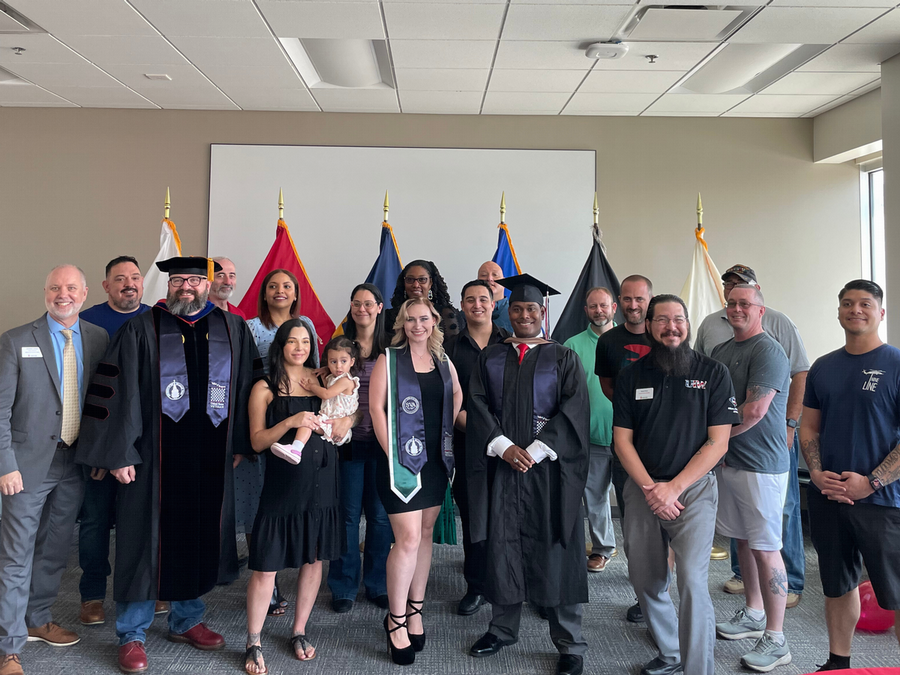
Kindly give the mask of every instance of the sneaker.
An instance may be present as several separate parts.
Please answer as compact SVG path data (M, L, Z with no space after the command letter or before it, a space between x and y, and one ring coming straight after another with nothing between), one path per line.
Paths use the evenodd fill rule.
M744 586L743 581L735 576L724 583L723 590L724 592L730 594L744 594Z
M798 593L788 592L785 607L788 609L796 607L800 603L802 596Z
M764 634L757 642L752 651L741 657L741 664L747 668L760 672L768 672L781 665L789 664L792 659L786 640L783 644L777 644L769 635Z
M61 647L73 645L79 642L80 638L76 633L63 628L59 625L53 622L48 623L38 627L28 628L27 642L41 641L52 646Z
M766 623L765 617L758 621L752 619L745 612L745 608L740 608L729 621L716 624L716 633L720 638L732 640L751 638L761 638L764 634Z
M609 560L609 558L600 554L593 554L588 558L587 565L587 570L590 572L600 572L604 570Z

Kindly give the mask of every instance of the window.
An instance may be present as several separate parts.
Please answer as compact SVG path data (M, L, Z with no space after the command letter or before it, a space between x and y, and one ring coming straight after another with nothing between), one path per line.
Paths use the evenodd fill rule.
M886 277L885 229L884 210L884 174L881 159L860 164L861 176L862 267L862 276L875 282L885 289ZM886 324L882 323L880 334L882 340L887 341L886 332Z

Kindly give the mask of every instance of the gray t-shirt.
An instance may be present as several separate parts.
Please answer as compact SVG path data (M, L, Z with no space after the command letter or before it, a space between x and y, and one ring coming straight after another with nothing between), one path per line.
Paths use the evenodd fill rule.
M763 389L775 389L776 393L764 418L747 431L729 440L729 449L725 457L725 464L730 467L758 473L778 474L790 471L789 451L785 438L786 407L790 382L790 366L783 348L768 333L764 332L739 343L733 338L713 349L712 357L725 365L731 374L738 407L747 399L748 388L759 386Z
M790 362L790 372L791 378L798 373L809 371L810 363L797 327L786 315L767 306L762 319L762 328L781 345ZM725 342L733 337L733 330L727 319L725 308L707 316L698 329L693 348L710 357L715 347Z

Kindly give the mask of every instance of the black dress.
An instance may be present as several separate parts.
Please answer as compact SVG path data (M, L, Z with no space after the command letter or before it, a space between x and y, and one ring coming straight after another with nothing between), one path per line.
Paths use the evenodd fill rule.
M386 453L380 452L376 482L379 496L388 514L410 512L441 505L444 500L448 478L441 456L441 437L443 402L443 382L439 370L436 368L428 373L416 373L422 397L422 404L424 419L427 461L421 471L422 487L408 503L404 503L391 489L388 463Z
M334 560L342 555L346 546L346 533L340 508L338 459L334 445L324 442L318 434L313 433L303 450L301 463L292 465L267 451L265 478L253 530L249 554L249 566L251 570L272 572L313 563L317 560ZM320 399L310 396L276 396L266 410L266 423L269 428L300 411L319 413ZM291 430L278 441L283 444L292 443L297 432Z

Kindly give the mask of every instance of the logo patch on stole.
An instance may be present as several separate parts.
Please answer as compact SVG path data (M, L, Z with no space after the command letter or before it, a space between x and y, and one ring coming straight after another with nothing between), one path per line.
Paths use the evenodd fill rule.
M414 437L408 440L405 445L405 450L407 454L414 457L420 455L424 448L424 444L419 440Z
M179 382L174 380L166 387L165 391L167 398L174 401L179 400L182 398L185 392L185 387Z
M219 384L214 382L210 382L209 392L210 400L210 408L223 409L227 392L226 385Z
M412 396L408 396L401 402L401 407L404 412L411 415L416 413L419 410L420 406L419 400Z

